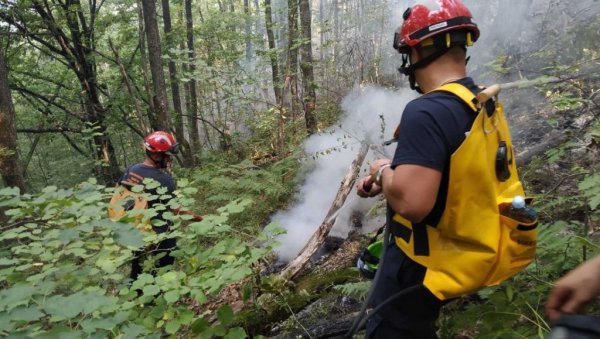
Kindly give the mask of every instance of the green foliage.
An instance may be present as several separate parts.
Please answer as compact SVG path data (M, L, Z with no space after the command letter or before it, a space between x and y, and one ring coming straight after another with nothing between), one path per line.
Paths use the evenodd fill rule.
M352 297L359 299L364 299L367 295L372 284L372 281L362 281L360 282L348 283L334 286L334 289L344 295Z
M506 75L510 74L512 70L510 64L510 58L509 56L500 54L494 59L485 65L490 71L491 72L496 73L502 75Z
M568 94L558 94L553 96L551 100L555 108L560 111L563 110L570 110L575 109L581 107L585 100L579 97L574 97Z
M231 217L232 226L239 232L255 233L259 225L263 224L268 215L284 207L293 194L296 182L294 178L298 169L298 163L295 159L290 157L274 163L269 166L257 166L247 160L231 165L223 162L219 163L213 162L192 173L192 179L196 187L200 187L195 199L201 203L199 210L211 211L231 200L247 201L248 207L244 213Z
M105 218L107 203L114 189L102 186L91 180L70 189L46 188L38 194L22 195L15 189L0 189L0 206L9 218L0 237L0 278L2 289L0 293L0 333L33 337L60 337L155 336L179 333L193 333L207 337L246 338L244 329L237 327L229 328L236 316L226 304L217 311L218 324L208 323L203 317L190 310L189 302L201 305L217 293L226 285L240 280L252 273L252 265L272 250L272 227L248 241L236 235L229 224L229 217L246 211L249 200L236 200L220 208L217 215L209 215L201 222L188 223L189 216L181 216L166 212L164 217L174 223L169 234L142 233L130 224L136 218L129 214L117 221ZM178 249L172 253L177 259L174 267L164 267L153 274L143 273L133 282L128 282L129 263L137 250L168 237L178 237ZM170 206L188 209L195 202L186 195L196 191L182 180L176 197L169 202ZM166 207L158 204L154 208L143 212L152 214ZM152 266L152 255L143 266Z
M587 199L589 199L589 206L591 210L596 210L600 204L600 173L597 173L585 176L581 182L579 183L578 188Z

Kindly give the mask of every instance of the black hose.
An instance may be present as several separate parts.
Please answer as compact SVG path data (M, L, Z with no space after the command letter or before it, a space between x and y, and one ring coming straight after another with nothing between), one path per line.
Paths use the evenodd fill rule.
M360 328L365 325L366 321L373 315L375 314L388 304L398 298L404 296L417 290L421 288L425 288L423 284L418 284L404 289L391 296L384 301L371 311L360 323L357 327L357 329Z
M350 329L343 338L351 339L354 334L360 327L359 324L364 323L361 319L365 313L366 309L372 298L375 290L376 285L380 278L384 261L385 255L389 242L390 235L389 228L386 223L384 227L383 244L383 248L380 257L380 259L375 276L372 283L371 287L358 315L356 317ZM365 322L370 316L370 315L365 318Z
M421 288L425 288L424 284L417 284L402 290L391 296L385 300L371 311L366 317L362 318L369 303L370 303L377 284L379 280L384 263L385 253L389 243L389 230L386 224L384 233L383 248L377 271L367 297L365 300L359 313L356 317L350 329L343 338L351 339L357 330L363 327L368 319L390 303L398 298L414 292Z

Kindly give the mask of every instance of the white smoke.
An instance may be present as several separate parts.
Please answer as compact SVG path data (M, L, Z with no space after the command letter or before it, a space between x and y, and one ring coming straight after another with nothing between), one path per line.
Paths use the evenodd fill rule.
M409 90L394 91L376 87L367 87L356 89L342 100L342 106L344 113L340 124L320 134L312 136L304 143L304 151L308 156L315 155L314 166L304 178L304 183L298 194L298 203L289 210L279 212L273 216L273 220L278 222L287 230L287 234L281 236L279 240L282 244L278 249L280 261L289 261L296 256L323 221L335 197L341 182L363 141L372 145L360 175L366 175L366 166L369 160L383 157L386 150L389 158L394 149L393 145L384 151L380 146L384 140L390 139L400 119L403 108L415 95ZM364 213L375 200L371 199L358 199L354 189L341 209L330 235L346 236L350 229L349 220L351 212L360 211ZM372 227L381 225L367 225Z

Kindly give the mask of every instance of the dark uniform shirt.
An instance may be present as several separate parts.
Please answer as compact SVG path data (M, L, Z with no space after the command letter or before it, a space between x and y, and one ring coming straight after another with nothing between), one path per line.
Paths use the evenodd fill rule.
M419 165L437 170L443 173L436 202L432 211L424 221L430 225L436 225L441 217L444 209L448 187L450 157L462 143L471 127L476 115L461 99L454 95L446 92L431 92L409 102L405 108L401 119L397 147L392 162L392 167L405 164ZM467 77L456 82L466 87L476 94L480 91L471 78Z
M160 186L166 188L167 192L164 194L158 194L157 188L149 189L145 189L145 192L151 195L168 196L170 198L153 200L148 201L148 208L152 208L157 203L167 204L172 197L174 192L176 189L176 184L172 177L163 170L140 163L128 167L119 180L118 184L130 187L140 184L143 184L144 179L149 178L158 182ZM156 233L162 233L168 230L169 223L167 221L166 225L152 227ZM162 213L159 212L159 214L157 218L166 222L162 217Z

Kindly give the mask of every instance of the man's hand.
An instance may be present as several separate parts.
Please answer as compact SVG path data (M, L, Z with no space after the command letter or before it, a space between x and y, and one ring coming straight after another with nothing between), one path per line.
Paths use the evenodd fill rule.
M382 192L382 188L376 182L376 178L378 170L382 166L390 163L390 159L378 159L371 163L369 170L370 175L360 180L357 186L357 194L361 197L374 197Z
M600 256L586 262L579 266L557 281L548 298L546 306L546 311L551 321L557 320L561 315L577 313L581 311L585 305L597 297L600 292Z
M370 176L368 176L360 180L356 187L357 187L357 195L364 198L371 197L373 197L381 193L381 187L374 183Z

